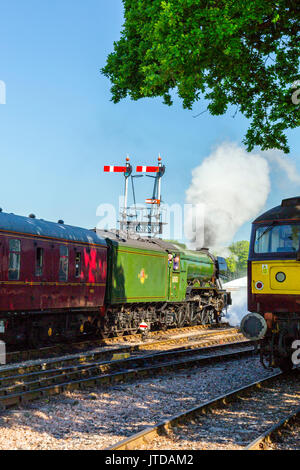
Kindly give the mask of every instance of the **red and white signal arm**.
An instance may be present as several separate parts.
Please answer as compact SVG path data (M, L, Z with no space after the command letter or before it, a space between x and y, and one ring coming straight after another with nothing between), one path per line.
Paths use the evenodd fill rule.
M106 165L108 166L104 166L104 172L115 172L119 173L128 171L126 166L120 166Z
M160 171L160 167L156 166L137 166L136 169L137 172L144 172L150 173L148 172L157 173Z
M142 331L146 331L148 328L148 324L145 322L141 322L139 326L139 329Z
M144 201L148 204L158 204L158 205L160 204L160 200L158 199L147 199Z

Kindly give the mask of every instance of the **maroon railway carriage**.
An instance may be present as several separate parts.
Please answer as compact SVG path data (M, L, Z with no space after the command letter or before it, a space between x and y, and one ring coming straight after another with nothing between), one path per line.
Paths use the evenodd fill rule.
M0 272L0 339L11 344L28 340L33 343L62 336L75 336L101 327L101 308L104 304L107 269L107 246L105 240L99 237L94 231L66 225L61 221L54 223L30 217L28 218L0 212L0 251L1 255Z

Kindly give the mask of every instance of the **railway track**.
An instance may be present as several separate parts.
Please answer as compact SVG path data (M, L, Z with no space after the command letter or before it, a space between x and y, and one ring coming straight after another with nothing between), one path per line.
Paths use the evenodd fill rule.
M283 442L283 448L284 446L285 435L294 430L293 427L296 423L298 429L300 422L300 407L297 407L294 411L287 416L280 420L264 432L247 446L246 450L265 450L276 447L276 444L279 440ZM298 431L295 432L298 436L298 444L295 449L299 450L300 446Z
M90 357L87 353L83 358L78 357L76 362L69 363L69 357L64 361L49 362L45 364L40 364L38 369L32 369L31 365L26 368L12 368L0 371L0 405L3 409L26 403L30 401L72 390L135 380L172 371L176 371L215 362L231 360L237 358L253 355L255 351L250 341L238 342L206 347L200 346L191 348L187 345L171 351L145 353L124 359L103 361L103 357L94 354Z
M211 325L199 325L187 327L156 331L150 331L147 336L147 340L144 339L141 333L133 334L102 339L90 339L83 341L68 343L61 343L36 349L13 351L9 351L6 356L7 365L19 362L37 359L46 358L60 354L73 353L84 351L92 348L117 344L128 344L143 341L145 345L148 341L157 338L167 337L171 335L178 335L182 333L190 333L206 331L207 330L213 330L212 333L217 332L220 328L224 329L233 330L229 326L221 324L212 328ZM233 329L234 331L238 331L237 329Z
M296 394L295 403L299 403L299 390L300 372L299 368L286 375L281 372L275 373L270 377L232 391L200 405L173 416L169 419L159 423L127 438L120 442L108 448L108 450L132 450L141 449L145 450L172 449L207 449L241 448L246 450L263 449L266 443L286 425L298 417L300 413L300 409L297 405L289 414L288 410L291 400L292 393ZM236 434L243 434L243 443L236 444ZM276 422L270 427L267 423L272 420ZM277 414L281 415L281 419L276 421ZM283 398L286 394L286 401L283 405ZM259 436L253 440L253 435ZM265 430L259 431L262 427Z
M17 364L10 364L0 367L0 378L7 376L32 372L36 372L40 370L52 369L95 361L110 361L127 358L137 354L157 351L161 351L167 349L173 349L175 344L176 348L181 344L186 349L191 349L195 347L207 347L225 343L232 343L240 341L245 341L245 338L239 333L237 329L233 328L232 329L209 332L194 332L191 336L186 334L159 339L146 342L135 343L130 345L126 344L122 345L113 345L106 347L102 347L74 354L67 354L63 356L51 357L31 361L27 361Z

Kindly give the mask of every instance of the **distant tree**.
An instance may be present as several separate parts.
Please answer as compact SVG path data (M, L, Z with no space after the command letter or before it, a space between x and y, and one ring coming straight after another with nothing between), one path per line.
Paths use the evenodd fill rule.
M228 269L232 274L236 272L237 270L237 261L236 256L232 255L228 257L227 256L226 261Z
M252 0L247 2L243 0L123 0L125 21L120 40L114 43L114 52L108 55L107 64L101 71L112 81L112 100L116 103L128 95L134 100L146 97L163 97L165 104L172 105L171 92L176 89L186 108L191 109L194 103L204 97L209 102L207 109L212 115L223 115L231 104L252 121L243 141L250 152L257 145L264 149L277 148L289 152L285 129L300 126L299 107L292 101L293 85L299 77L299 3L295 0Z
M244 241L239 241L235 242L230 245L229 249L231 252L233 254L226 259L230 271L235 273L238 275L246 274L247 270L247 264L249 249L249 241L242 240Z

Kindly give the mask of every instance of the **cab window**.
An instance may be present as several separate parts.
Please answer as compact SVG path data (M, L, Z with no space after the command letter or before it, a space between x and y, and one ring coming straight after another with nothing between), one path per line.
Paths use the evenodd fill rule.
M297 224L284 224L280 225L276 224L271 224L266 226L261 226L256 229L254 249L255 253L295 253L299 250L300 230L300 226Z
M173 259L173 271L179 271L180 269L180 259L179 255L175 255Z
M20 257L21 255L20 250L21 252L20 240L10 239L9 242L9 260L8 275L8 279L11 280L19 280L20 274Z

